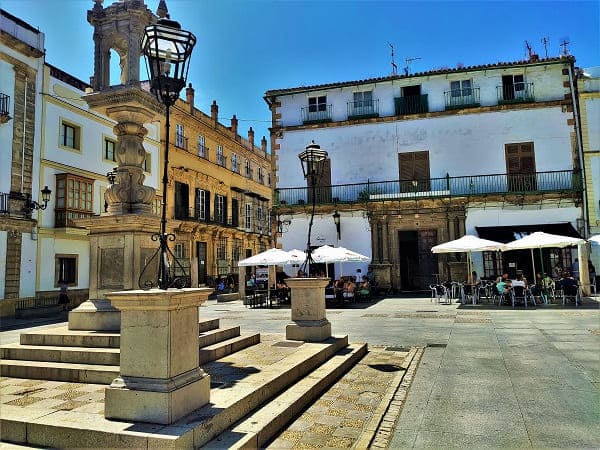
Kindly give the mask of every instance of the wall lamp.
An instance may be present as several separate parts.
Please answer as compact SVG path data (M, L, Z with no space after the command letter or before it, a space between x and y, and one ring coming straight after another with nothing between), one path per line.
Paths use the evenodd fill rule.
M50 200L52 191L46 186L41 190L42 196L42 200L43 204L38 203L38 202L31 199L31 194L25 194L25 203L23 208L23 212L29 217L34 210L44 210L47 208L49 200Z
M336 227L337 235L337 239L340 240L341 238L341 226L340 217L341 217L338 211L336 209L332 215L334 223Z

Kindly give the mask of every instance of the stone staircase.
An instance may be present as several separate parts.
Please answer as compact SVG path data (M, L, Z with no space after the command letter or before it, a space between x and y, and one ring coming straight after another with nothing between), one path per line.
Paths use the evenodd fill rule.
M64 326L21 334L19 343L0 346L0 375L6 377L36 379L85 383L110 384L119 375L120 341L119 333L70 330ZM260 334L241 334L239 327L220 328L219 319L210 319L199 322L200 339L199 352L200 364L205 364L260 342Z
M201 355L203 368L211 375L210 402L170 425L160 425L107 420L103 412L104 386L118 375L118 354L119 334L113 333L73 332L61 327L23 335L20 344L2 346L2 373L4 380L11 388L11 402L3 401L0 410L0 440L30 446L61 448L81 447L142 448L157 447L180 448L257 448L282 431L289 422L317 399L367 354L367 344L348 344L348 337L332 337L317 343L287 340L279 335L241 337L238 327L219 328L217 320L201 323ZM36 402L62 397L70 399L67 406ZM96 384L83 384L95 376L107 381ZM86 404L86 412L68 409L77 404ZM86 360L94 363L100 361L114 364L85 364ZM52 378L60 381L35 381L40 378L44 380ZM91 414L94 404L98 405L98 411Z

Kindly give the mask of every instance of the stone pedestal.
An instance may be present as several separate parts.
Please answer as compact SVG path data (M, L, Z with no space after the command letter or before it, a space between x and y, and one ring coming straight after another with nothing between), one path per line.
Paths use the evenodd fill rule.
M76 330L105 331L119 331L120 312L104 298L105 294L116 291L139 289L140 274L159 246L157 242L152 240L151 236L160 230L160 218L156 216L130 214L118 216L104 216L78 220L77 224L89 229L90 249L90 261L89 300L85 302L69 313L69 329ZM158 255L144 273L143 278L155 279L158 265Z
M320 342L331 337L331 323L326 319L325 296L325 288L329 282L329 278L289 278L286 281L291 291L291 319L293 323L287 325L286 330L286 339L311 342Z
M391 289L392 285L392 264L386 263L372 263L369 265L372 269L378 288L385 289Z
M112 304L121 311L120 364L120 375L105 391L105 418L164 424L170 424L207 403L210 396L210 376L199 367L199 340L198 307L206 301L211 290L207 288L181 289L115 292L106 295Z

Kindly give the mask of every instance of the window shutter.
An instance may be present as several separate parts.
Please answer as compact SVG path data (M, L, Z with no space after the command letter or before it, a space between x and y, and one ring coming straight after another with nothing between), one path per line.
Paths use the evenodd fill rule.
M238 200L236 199L232 199L232 216L231 214L232 220L232 226L237 227L239 226L239 214L238 207L239 209Z
M414 165L414 179L421 180L429 180L430 176L429 160L429 156L428 152L415 152Z
M227 197L224 197L223 200L223 213L222 222L225 226L227 224L228 214L228 201Z
M210 221L210 216L211 202L210 193L209 191L205 191L205 219L206 221Z

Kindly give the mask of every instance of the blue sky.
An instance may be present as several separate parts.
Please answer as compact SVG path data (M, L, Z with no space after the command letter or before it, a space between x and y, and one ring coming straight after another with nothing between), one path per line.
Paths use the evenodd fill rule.
M401 74L406 58L421 58L411 62L411 73L464 64L471 65L520 60L526 57L525 40L542 58L547 54L541 38L549 39L547 51L550 57L560 55L560 40L568 39L570 53L576 57L578 67L600 66L600 1L594 1L394 1L366 0L359 1L217 0L166 0L171 17L196 35L197 42L188 79L196 88L196 106L208 114L213 100L217 100L221 122L228 126L233 113L239 118L239 132L244 137L250 125L255 129L257 143L264 134L268 138L270 115L263 97L266 90L385 76L391 73L389 41L394 47L396 63ZM0 0L0 7L46 33L46 61L85 81L93 72L93 51L92 28L86 21L86 11L95 4L91 0ZM146 0L148 7L155 12L159 0ZM114 1L104 0L105 8Z

